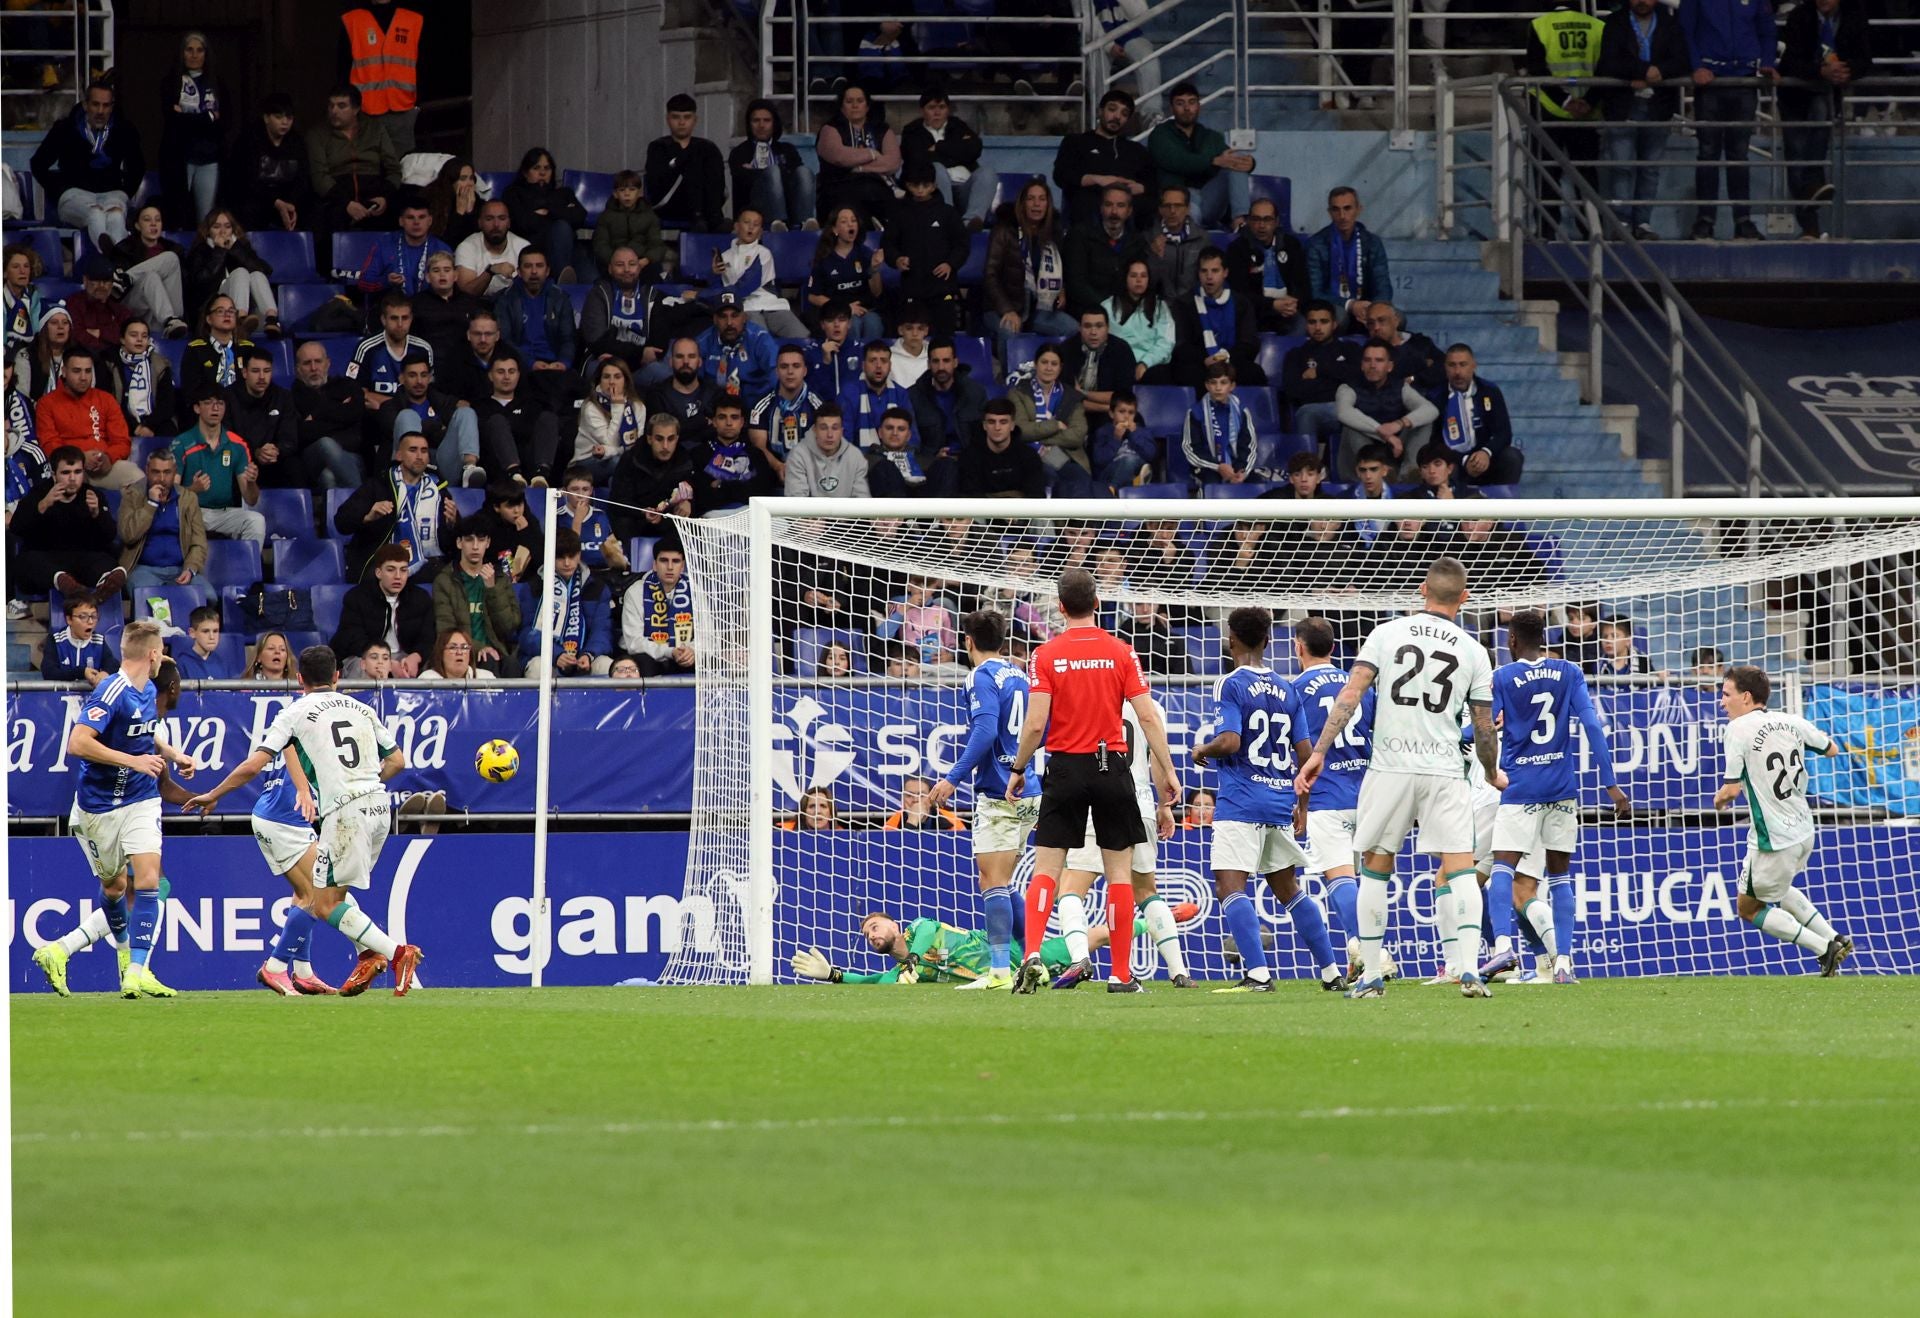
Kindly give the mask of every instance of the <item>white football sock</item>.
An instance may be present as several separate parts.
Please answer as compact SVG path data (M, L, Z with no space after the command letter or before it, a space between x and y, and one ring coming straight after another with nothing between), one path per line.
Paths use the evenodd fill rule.
M295 976L305 978L310 978L314 977L313 967L309 961L301 960L295 960L292 964L292 969Z
M269 956L264 964L264 969L271 972L284 973L288 971L289 967L288 963L284 960L274 956Z
M1830 939L1816 933L1779 906L1770 906L1765 911L1759 926L1763 931L1781 940L1791 942L1817 955L1826 951Z
M1829 941L1835 935L1835 930L1803 892L1796 887L1790 889L1778 905L1795 919L1818 936Z
M385 933L355 904L349 899L344 905L345 913L339 920L335 927L358 946L382 956L391 958L398 945Z
M1084 897L1067 894L1058 897L1055 904L1055 911L1072 961L1077 962L1090 959L1087 918Z
M1157 896L1146 901L1143 913L1149 934L1170 977L1189 975L1179 940L1177 923L1169 905L1164 899Z
M59 940L60 946L71 955L82 951L97 941L108 940L111 946L111 933L104 907L95 907L87 914L76 928L70 931Z
M1481 931L1484 906L1483 895L1473 872L1457 875L1450 885L1455 901L1455 926L1456 950L1462 973L1477 972L1481 950Z
M1449 975L1457 975L1459 971L1459 957L1457 931L1458 921L1458 904L1452 893L1450 885L1443 885L1436 882L1434 903L1436 930L1440 941L1442 953L1442 971Z
M1356 903L1356 914L1364 964L1364 979L1382 978L1384 965L1384 932L1387 925L1389 901L1389 883L1386 876L1376 877L1369 873L1362 873Z
M1527 902L1523 909L1523 915L1532 925L1545 946L1550 957L1557 954L1556 930L1553 921L1551 903L1536 896Z

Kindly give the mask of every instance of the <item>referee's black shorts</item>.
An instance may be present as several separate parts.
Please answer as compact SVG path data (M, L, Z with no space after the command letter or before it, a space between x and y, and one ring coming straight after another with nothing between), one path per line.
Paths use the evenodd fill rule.
M1085 843L1090 813L1097 844L1104 850L1123 850L1149 840L1135 793L1135 785L1124 749L1108 751L1104 773L1099 767L1101 757L1096 753L1057 753L1048 755L1035 837L1035 846L1072 850Z

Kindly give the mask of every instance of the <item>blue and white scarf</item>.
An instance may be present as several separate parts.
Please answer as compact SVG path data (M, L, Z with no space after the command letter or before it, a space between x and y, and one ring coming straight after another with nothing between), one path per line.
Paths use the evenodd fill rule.
M216 383L224 387L231 387L236 381L236 345L233 340L223 345L215 340L209 339L209 344L214 350L217 356L214 370Z
M1057 380L1050 388L1044 385L1036 377L1031 378L1029 385L1034 404L1037 420L1056 420L1064 398L1064 385Z
M1465 392L1450 390L1445 405L1443 439L1448 448L1462 454L1472 451L1476 446L1474 406L1478 391L1471 384Z
M1651 44L1658 22L1657 12L1649 14L1646 27L1642 29L1639 18L1629 11L1628 17L1638 42L1641 62L1651 66L1653 60Z
M716 434L708 441L710 456L704 468L704 474L712 480L726 484L736 484L751 480L752 474L748 445L744 435L732 443L721 440Z
M1230 350L1237 344L1237 317L1230 288L1223 290L1218 299L1209 298L1203 289L1197 289L1194 295L1194 304L1204 339L1205 355L1209 357L1222 350Z
M584 588L589 574L584 565L579 565L571 576L554 579L546 622L553 623L557 618L557 625L554 629L554 643L557 653L575 654L582 651L586 638L584 615Z
M1064 295L1064 274L1060 249L1054 243L1032 243L1023 231L1018 239L1029 309L1051 310L1059 308Z
M1343 240L1337 228L1329 229L1330 250L1336 270L1336 286L1339 297L1345 301L1359 297L1364 286L1364 261L1365 245L1363 227L1356 224L1351 240Z
M1244 406L1237 396L1230 395L1224 407L1216 406L1210 397L1203 396L1197 400L1192 411L1192 417L1201 425L1203 435L1217 463L1222 463L1238 468L1234 450L1241 434L1245 416Z
M153 415L152 390L153 373L151 364L152 349L140 354L131 354L122 348L119 353L125 392L125 406L136 421L142 421Z
M107 126L96 133L88 123L83 112L80 117L80 130L91 148L91 155L89 165L94 170L106 170L112 167L111 158L107 155L106 148L113 126L111 119Z
M430 560L440 555L438 538L440 509L439 487L431 477L423 475L414 487L407 486L399 465L395 464L390 474L396 521L392 533L392 542L409 550L409 575L415 573Z

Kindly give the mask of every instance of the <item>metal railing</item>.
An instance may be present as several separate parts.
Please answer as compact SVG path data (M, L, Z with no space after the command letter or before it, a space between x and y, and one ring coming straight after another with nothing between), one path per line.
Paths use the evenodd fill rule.
M7 131L43 131L72 108L93 76L114 66L113 6L110 0L87 0L59 8L0 8L0 106L4 106L3 125Z

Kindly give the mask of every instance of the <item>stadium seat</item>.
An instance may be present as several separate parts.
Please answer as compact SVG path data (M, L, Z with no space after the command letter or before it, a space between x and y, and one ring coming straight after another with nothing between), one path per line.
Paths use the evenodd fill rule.
M610 201L614 175L608 172L567 169L562 172L563 184L570 189L585 211L589 227L595 224Z
M1297 453L1315 451L1317 442L1313 437L1288 433L1257 433L1256 440L1255 471L1277 474L1284 473L1288 461Z
M198 235L194 229L188 229L180 230L168 229L163 231L163 237L185 249L191 249Z
M319 343L328 355L330 374L338 376L343 373L345 367L352 359L363 336L349 334L313 335L306 341Z
M1160 385L1138 387L1135 391L1142 424L1152 436L1164 440L1176 441L1183 431L1186 418L1194 403L1194 394L1184 386Z
M332 237L330 258L331 272L337 277L346 279L355 277L364 266L369 253L383 235L374 232L348 231L335 233Z
M1061 209L1061 199L1056 185L1046 176L1029 173L999 172L991 206L996 213L1000 205L1013 203L1030 180L1037 177L1046 183L1056 209Z
M132 461L134 465L143 468L147 459L153 452L169 448L173 442L173 435L154 435L133 438L132 443Z
M712 259L715 253L724 250L732 241L731 235L722 235L682 232L679 241L679 278L703 285L717 285L718 280L712 271Z
M120 597L113 597L98 605L99 617L98 632L117 635L125 623L125 607ZM49 635L54 634L66 626L66 601L56 590L49 597Z
M67 273L67 263L71 255L73 231L40 228L24 230L10 235L10 241L23 243L31 248L40 258L45 268L45 279L64 279Z
M1007 343L1007 359L1004 365L1008 376L1025 371L1032 363L1039 349L1051 340L1048 335L1032 333L1021 333L1009 336Z
M325 645L329 637L317 631L289 631L285 633L292 659L297 662L298 658L302 651L312 646Z
M1118 491L1119 498L1128 500L1149 499L1185 499L1188 494L1188 487L1183 484L1163 482L1124 487Z
M163 603L171 626L183 631L188 630L188 621L191 611L199 606L200 592L194 587L161 586L129 587L133 598L133 618L137 620L156 616L152 605L155 601Z
M257 230L248 235L257 253L272 269L272 278L276 284L310 282L320 278L315 266L313 235L307 232L279 230Z
M1226 500L1258 498L1278 486L1276 482L1250 481L1239 485L1215 482L1202 487L1200 497L1207 499Z
M1496 665L1512 662L1509 640L1509 627L1496 624L1493 630L1492 644Z
M1278 432L1279 427L1278 412L1273 391L1267 388L1253 387L1236 391L1247 415L1257 432L1263 430Z
M984 338L976 335L963 334L954 336L955 351L960 364L967 368L972 378L984 386L990 386L995 374L990 346Z
M629 538L628 553L630 569L636 575L652 570L654 547L658 536L637 536Z
M121 504L123 490L105 487L99 487L98 492L104 499L108 510L113 519L117 522Z
M1305 336L1283 335L1264 333L1260 335L1261 345L1256 358L1258 364L1267 377L1270 385L1277 389L1281 385L1285 355L1293 348L1306 342Z
M348 535L337 530L335 526L335 516L340 506L350 498L355 491L345 489L333 489L325 492L322 529L324 534L329 538L342 540L349 539Z
M1176 626L1170 629L1176 653L1183 648L1189 660L1194 675L1211 677L1221 675L1225 670L1225 661L1220 633L1214 626Z
M15 174L22 207L22 217L10 223L10 228L21 228L43 224L42 197L30 170L17 170Z
M297 331L303 329L312 316L336 297L341 292L340 285L328 283L301 282L280 284L276 288L282 323L287 329Z
M802 285L810 276L813 259L820 237L818 232L794 231L783 233L764 233L760 241L768 247L774 258L776 279L780 284Z
M154 347L169 363L177 386L181 379L184 359L189 340L185 338L174 339L156 338L153 342Z
M71 308L83 290L80 282L55 276L49 276L37 282L45 305L60 303Z
M472 516L482 511L485 504L485 490L477 487L453 487L448 492L452 497L462 517Z
M323 583L312 585L310 592L317 629L329 638L338 631L343 599L353 587L344 583Z
M274 362L275 382L291 389L295 379L294 359L299 340L293 337L283 337L266 341L266 345L273 356Z
M216 588L235 586L246 587L263 580L261 546L250 541L232 540L210 540L208 548L208 559L205 576L208 584Z
M1250 200L1264 199L1272 201L1276 206L1282 232L1292 232L1291 213L1291 180L1284 176L1253 174L1250 178Z
M972 234L968 258L956 274L956 280L960 287L970 289L980 287L983 282L991 234L985 231Z
M254 636L241 608L245 587L231 586L220 588L218 601L222 611L223 636L233 636L250 644Z
M276 541L272 581L277 584L304 587L342 582L344 578L344 562L341 546L337 541L314 539L310 535L301 539Z
M859 674L865 671L864 664L860 662L863 654L859 636L851 630L816 627L798 627L793 636L793 654L797 675L804 678L817 677L821 653L830 645L839 644L848 649L855 659L854 671Z
M516 180L516 170L487 170L477 171L481 186L480 190L483 196L489 200L504 199L504 191Z
M581 283L556 284L567 296L572 306L576 324L582 315L592 285Z

